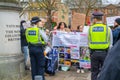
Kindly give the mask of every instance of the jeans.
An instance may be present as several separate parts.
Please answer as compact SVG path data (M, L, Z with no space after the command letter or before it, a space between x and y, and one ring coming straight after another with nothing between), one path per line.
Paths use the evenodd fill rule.
M29 54L28 46L23 46L22 49L24 56L25 62L25 66L27 66L28 56L29 58L28 54Z

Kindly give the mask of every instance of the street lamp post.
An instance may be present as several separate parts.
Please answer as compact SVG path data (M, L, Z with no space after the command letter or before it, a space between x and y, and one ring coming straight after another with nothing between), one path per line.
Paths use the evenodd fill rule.
M18 5L18 2L15 0L0 0L0 35L1 33L0 38L0 80L22 80L20 79L23 74L24 76L24 60L23 56L21 52L20 43L20 22L19 13L22 8L21 9Z

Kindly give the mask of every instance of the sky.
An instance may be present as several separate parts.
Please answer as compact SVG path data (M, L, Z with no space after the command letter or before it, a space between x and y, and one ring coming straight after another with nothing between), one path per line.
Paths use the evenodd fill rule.
M108 4L115 3L113 4L118 4L120 1L120 0L102 0L103 3ZM25 0L23 1L27 1L29 0ZM24 0L20 0L22 1Z
M107 4L108 2L108 4L112 3L117 4L120 2L120 0L102 0L103 2L103 3Z

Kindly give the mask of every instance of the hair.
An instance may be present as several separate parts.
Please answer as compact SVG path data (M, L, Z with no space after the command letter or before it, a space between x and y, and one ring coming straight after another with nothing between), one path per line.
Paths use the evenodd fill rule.
M20 23L20 29L23 29L23 23L26 23L25 19L24 21L23 19Z
M78 25L77 28L77 30L79 30L81 25Z
M23 23L27 23L25 22L27 21L23 20L20 22L20 26L23 26Z
M64 28L67 28L67 24L66 26L65 22L60 22L57 28L58 29L60 29L60 27L62 24L63 23L64 24Z
M94 19L96 19L101 21L102 20L102 16L94 16Z

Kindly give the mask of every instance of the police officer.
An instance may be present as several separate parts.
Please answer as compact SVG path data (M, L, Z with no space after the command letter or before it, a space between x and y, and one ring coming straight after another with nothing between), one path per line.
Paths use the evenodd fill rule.
M102 19L103 13L99 12L95 12L91 15L93 15L93 23L94 23L89 29L89 33L88 35L89 39L88 37L90 51L91 63L91 80L97 80L97 75L98 75L103 64L105 58L107 54L107 52L109 48L112 43L112 33L109 27L108 27L104 24L102 23Z
M32 23L33 27L27 29L26 32L26 37L28 42L29 48L29 52L30 56L31 66L32 80L45 80L44 76L44 72L45 60L44 53L43 53L45 45L47 44L47 39L48 39L45 32L44 32L42 24L40 19L38 18L40 17L33 17L31 20L31 25Z

